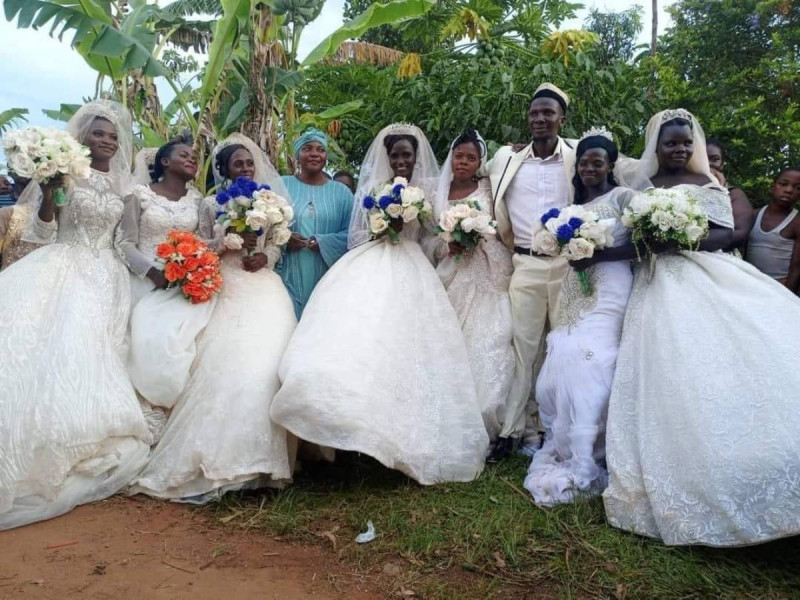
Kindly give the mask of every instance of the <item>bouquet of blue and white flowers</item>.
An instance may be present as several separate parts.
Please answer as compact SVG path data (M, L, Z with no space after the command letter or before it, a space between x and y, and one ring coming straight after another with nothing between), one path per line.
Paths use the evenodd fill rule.
M548 256L559 256L569 261L576 261L593 257L596 250L613 246L614 240L613 233L614 219L600 219L596 213L579 205L571 205L561 209L553 208L542 215L533 234L532 251ZM584 294L589 295L593 292L587 275L583 270L577 273Z
M364 196L362 203L363 207L366 211L368 229L371 239L377 239L384 236L388 236L394 244L399 241L400 232L391 225L399 219L406 224L415 220L423 222L432 216L432 205L424 198L424 193L419 187L409 186L406 178L396 177L392 182L374 191L372 195Z
M233 184L217 193L216 200L219 207L217 213L217 225L227 232L231 228L235 231L225 234L224 246L230 250L241 250L244 241L239 234L253 232L259 235L266 235L268 240L278 246L286 244L291 236L290 225L294 215L292 207L286 199L274 193L266 183L260 185L246 177L239 177Z

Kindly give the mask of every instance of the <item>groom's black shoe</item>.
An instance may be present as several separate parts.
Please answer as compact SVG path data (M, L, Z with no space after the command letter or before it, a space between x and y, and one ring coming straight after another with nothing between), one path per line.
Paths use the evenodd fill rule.
M487 463L498 463L510 457L517 447L520 439L508 437L499 437L496 442L487 459Z

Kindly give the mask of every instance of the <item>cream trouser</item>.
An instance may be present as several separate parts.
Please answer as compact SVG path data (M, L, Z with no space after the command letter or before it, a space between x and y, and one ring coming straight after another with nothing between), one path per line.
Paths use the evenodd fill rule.
M522 437L526 428L526 407L530 397L537 366L541 367L545 351L544 338L550 322L555 324L561 283L569 268L568 262L560 258L550 258L513 254L514 269L509 288L513 322L513 339L515 351L515 374L506 404L506 410L501 437ZM535 402L529 412L536 414ZM526 445L534 441L525 439Z

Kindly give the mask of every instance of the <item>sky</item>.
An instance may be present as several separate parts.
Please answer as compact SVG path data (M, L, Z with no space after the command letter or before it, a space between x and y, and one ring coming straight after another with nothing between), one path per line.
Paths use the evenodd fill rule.
M70 48L67 40L71 38L71 34L66 34L64 43L49 37L48 30L21 30L0 15L0 107L0 111L14 107L29 108L29 124L58 125L43 115L42 109L57 109L61 103L81 104L84 99L94 96L96 76L75 51ZM304 31L299 55L303 56L343 23L343 0L327 0L320 16ZM564 24L561 29L579 28L589 9L594 8L609 11L622 11L636 3L619 0L584 0L585 9L580 11L578 19ZM640 0L645 9L642 42L649 41L651 12L649 0ZM669 24L669 18L664 9L675 0L660 0L659 31L663 32ZM169 100L172 94L167 91L162 94L162 100ZM167 86L160 86L160 92Z

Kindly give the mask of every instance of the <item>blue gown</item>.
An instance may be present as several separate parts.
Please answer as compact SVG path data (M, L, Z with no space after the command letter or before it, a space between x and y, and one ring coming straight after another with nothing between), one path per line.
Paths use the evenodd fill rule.
M353 202L353 196L346 186L338 182L330 181L320 186L313 186L304 183L294 176L281 177L290 194L295 215L291 230L307 238L313 237L319 242L319 252L306 249L298 251L284 251L280 267L281 276L292 298L297 318L301 317L304 308L315 286L326 272L347 250L348 233Z

